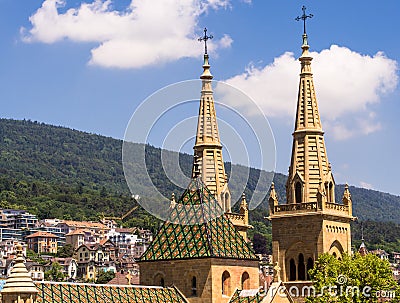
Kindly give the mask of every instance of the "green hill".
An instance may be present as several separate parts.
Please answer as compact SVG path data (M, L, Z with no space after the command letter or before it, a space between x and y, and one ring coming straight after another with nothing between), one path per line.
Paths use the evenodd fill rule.
M120 215L135 205L125 181L121 161L122 141L116 139L36 122L0 119L0 207L16 207L27 208L41 218L50 217L81 219L96 219L103 213L110 215ZM380 192L350 186L354 205L353 214L362 220L400 223L400 197ZM146 145L146 160L152 180L164 194L169 196L171 192L179 193L183 191L167 180L160 163L160 149ZM263 217L267 215L267 208L265 202L250 214L256 231L265 234L269 232L268 224ZM155 229L159 222L142 210L138 210L125 224L130 225L148 226ZM278 172L273 179L281 201L284 202L286 176ZM182 170L189 176L193 157L187 154L179 154L179 161ZM250 175L245 194L251 195L260 173L258 169L250 169ZM338 185L336 195L339 200L342 195L344 186ZM226 166L229 174L231 166L228 162ZM137 176L139 187L141 176Z

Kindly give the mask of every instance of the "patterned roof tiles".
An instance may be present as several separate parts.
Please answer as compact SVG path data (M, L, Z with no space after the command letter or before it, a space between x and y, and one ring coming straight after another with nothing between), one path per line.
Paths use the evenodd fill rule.
M213 257L256 260L257 258L248 244L239 233L229 219L223 212L221 207L204 183L199 178L192 179L189 185L175 206L171 207L169 221L163 223L158 233L149 247L139 261L148 261L195 258Z
M261 296L257 288L256 290L236 290L229 302L230 303L260 303L264 300L265 296L265 294Z
M188 302L175 287L168 287L130 286L98 285L92 284L57 283L55 282L37 282L36 286L39 292L37 296L36 303L78 303L90 303L94 302L99 303L107 303L111 302L118 303L188 303Z

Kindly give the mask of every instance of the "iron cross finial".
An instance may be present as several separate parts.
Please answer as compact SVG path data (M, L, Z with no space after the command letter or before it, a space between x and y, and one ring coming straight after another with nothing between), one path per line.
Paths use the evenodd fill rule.
M208 36L207 35L207 28L204 28L204 36L197 39L201 42L204 41L205 47L205 54L207 54L207 40L212 39L213 37L212 35Z
M313 14L311 14L307 15L306 12L306 8L304 5L302 6L303 14L304 15L296 17L295 20L298 21L303 20L304 30L304 34L306 34L306 19L308 18L312 18L313 16Z

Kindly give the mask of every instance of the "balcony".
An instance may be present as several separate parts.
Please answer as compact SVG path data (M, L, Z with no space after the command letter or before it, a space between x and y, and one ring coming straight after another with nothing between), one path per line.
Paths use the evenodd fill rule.
M274 213L272 213L276 215L281 214L288 214L296 212L301 213L308 212L312 212L323 211L327 213L333 214L344 215L349 215L349 206L341 204L329 202L319 203L321 202L302 202L304 203L283 204L274 206Z

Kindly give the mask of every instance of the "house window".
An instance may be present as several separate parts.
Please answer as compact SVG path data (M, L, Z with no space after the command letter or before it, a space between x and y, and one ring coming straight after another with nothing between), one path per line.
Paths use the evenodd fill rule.
M192 296L197 296L197 280L195 276L193 278L192 276L192 281L191 281L192 286L191 291L192 289Z
M241 284L242 290L250 289L250 278L248 273L246 272L245 271L242 275L241 280Z
M228 271L224 271L222 275L222 295L230 296L230 275Z

